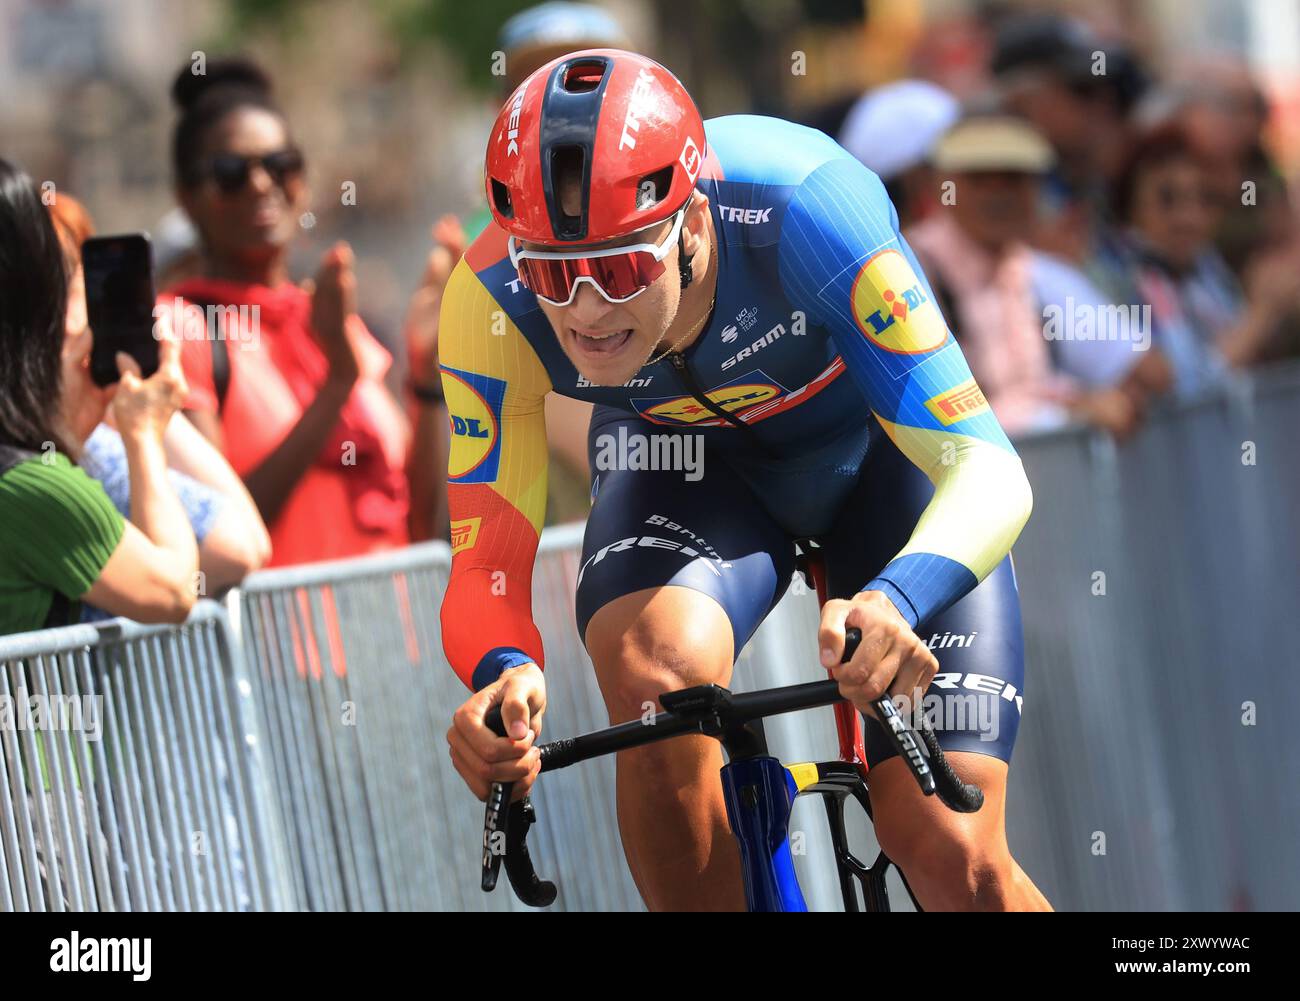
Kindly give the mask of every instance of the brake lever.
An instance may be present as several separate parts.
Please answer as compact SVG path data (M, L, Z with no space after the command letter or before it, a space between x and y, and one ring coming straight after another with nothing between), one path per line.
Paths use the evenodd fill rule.
M516 895L526 906L547 907L556 899L558 891L554 882L541 880L536 874L526 842L529 827L537 820L535 810L528 796L515 803L511 802L513 782L493 782L490 787L485 807L481 885L483 892L490 892L496 887L503 858L510 884ZM485 725L498 736L505 737L506 733L499 706L493 707L484 718Z
M877 717L898 754L907 762L924 795L929 796L937 792L941 801L956 813L975 813L982 807L984 798L981 790L973 784L964 782L956 775L938 742L937 737L923 718L917 734L906 722L887 693L871 702ZM848 663L861 641L861 630L850 625L845 631L845 645L841 663ZM921 743L926 747L923 753Z
M526 843L528 829L536 822L536 812L528 796L519 802L511 804L508 814L508 828L506 834L505 868L512 888L519 899L529 907L548 907L555 901L559 891L555 883L538 877Z

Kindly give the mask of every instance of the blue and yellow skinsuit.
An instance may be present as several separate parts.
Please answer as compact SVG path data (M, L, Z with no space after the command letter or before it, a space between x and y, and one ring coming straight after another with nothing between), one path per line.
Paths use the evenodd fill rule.
M731 619L737 654L791 581L793 539L813 536L823 546L832 596L880 589L935 650L941 668L931 692L985 692L1000 707L996 741L974 729L938 731L944 747L1009 757L1020 715L1023 672L1018 604L1008 551L1030 513L1030 491L1019 460L980 392L897 225L897 217L878 178L822 133L776 119L734 115L706 122L709 153L697 187L708 196L717 238L718 283L714 311L702 334L681 354L645 367L624 387L591 387L566 358L546 317L509 263L503 231L490 225L456 269L446 289L440 324L440 360L453 433L448 476L454 562L441 620L449 660L469 686L481 689L508 667L543 659L540 638L531 618L531 573L544 510L547 452L543 406L547 391L592 401L593 508L587 525L576 603L579 634L600 606L624 594L669 583L693 588L716 598ZM699 440L702 477L639 460L628 450L656 435ZM867 747L873 763L890 752L874 722Z

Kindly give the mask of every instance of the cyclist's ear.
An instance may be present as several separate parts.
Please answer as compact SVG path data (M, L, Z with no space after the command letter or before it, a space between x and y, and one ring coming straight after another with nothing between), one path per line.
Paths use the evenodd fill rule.
M687 256L693 256L702 246L707 231L709 214L709 198L698 189L694 189L683 222L681 234L681 243Z

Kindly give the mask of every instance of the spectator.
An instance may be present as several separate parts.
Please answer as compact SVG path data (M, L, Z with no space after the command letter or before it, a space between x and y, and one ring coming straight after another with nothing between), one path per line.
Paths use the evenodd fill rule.
M940 178L954 180L952 204L905 233L990 405L1009 434L1050 429L1074 418L1124 436L1136 427L1141 399L1136 387L1124 385L1138 360L1133 341L1138 331L1120 328L1104 340L1046 339L1045 318L1051 309L1073 314L1079 307L1098 310L1109 303L1081 273L1062 260L1032 250L1026 242L1035 227L1040 185L1053 160L1051 148L1029 124L1005 116L974 116L961 121L939 142L933 158Z
M235 59L209 61L205 75L194 75L187 65L176 78L172 93L182 111L172 145L178 200L201 236L200 274L163 293L163 303L181 299L209 309L210 323L186 327L183 362L191 386L184 411L241 476L271 532L273 565L282 565L349 556L403 545L409 540L407 462L423 468L433 459L409 454L410 427L401 407L382 382L392 360L356 315L352 253L344 243L326 252L311 292L289 281L288 250L308 202L303 156L291 138L287 121L271 98L269 78L252 63Z
M938 208L939 187L928 157L938 139L954 125L960 116L960 106L955 97L936 85L922 80L903 80L881 86L865 93L848 113L839 141L849 152L880 177L899 215L900 226L906 227L923 220Z
M183 510L165 475L163 431L186 391L174 338L163 340L159 370L146 381L129 355L117 355L121 381L107 390L94 385L88 372L92 338L82 309L68 310L69 280L64 252L54 225L30 177L0 159L0 634L68 624L76 620L81 600L143 622L180 622L194 604L193 576L197 568L197 547ZM134 484L130 521L124 521L98 484L73 464L81 440L94 425L77 425L88 410L75 404L90 399L101 413L110 399Z
M1044 193L1050 212L1033 235L1037 246L1077 262L1085 257L1093 228L1105 222L1107 188L1120 164L1129 136L1128 113L1146 87L1146 77L1125 47L1107 44L1083 22L1049 13L1012 15L997 28L991 66L1005 109L1029 121L1051 144L1057 159L1045 177Z
M1297 231L1285 181L1265 149L1263 135L1269 116L1269 102L1241 59L1224 55L1191 58L1179 69L1171 89L1170 123L1179 124L1205 165L1220 208L1214 242L1236 275L1244 280L1251 261L1293 242Z
M1151 306L1155 342L1173 366L1176 393L1192 395L1219 382L1229 369L1253 363L1268 347L1288 312L1300 305L1296 276L1300 271L1300 255L1295 251L1263 258L1248 272L1244 292L1212 241L1220 210L1209 168L1184 130L1175 125L1161 127L1143 137L1132 150L1117 182L1115 200L1118 213L1127 224L1127 261L1141 299Z
M169 420L163 440L171 484L187 513L199 547L200 596L216 596L235 585L269 558L270 542L266 529L245 487L222 456L182 415L176 414ZM107 423L99 423L83 443L79 466L101 484L122 516L130 517L130 480L125 447L120 434ZM69 329L84 325L85 307L80 244L95 233L92 220L78 200L61 192L49 208L60 236L72 278L69 285ZM82 398L77 415L67 422L85 427L100 408L100 422L109 415L98 393ZM107 613L88 604L82 604L82 622L107 618Z
M506 21L499 32L498 48L506 55L505 90L507 94L538 68L566 53L592 47L629 48L631 43L616 19L603 9L590 3L568 2L564 0L550 0L527 8Z

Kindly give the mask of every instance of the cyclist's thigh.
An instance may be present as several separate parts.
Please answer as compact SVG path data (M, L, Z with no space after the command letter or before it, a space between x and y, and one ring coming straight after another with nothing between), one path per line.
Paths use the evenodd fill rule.
M917 633L929 643L939 663L939 672L926 695L925 706L944 750L978 752L1009 761L1020 721L1024 686L1024 657L1018 594L1010 557L1005 558L983 582L948 609L918 626ZM821 540L824 549L831 597L850 598L903 548L934 490L928 478L904 457L882 431L875 435L859 484L831 532ZM866 731L868 759L872 765L896 754L880 725L868 718Z
M761 507L749 488L706 448L701 475L692 481L682 470L600 469L594 445L602 434L618 437L620 426L629 435L682 434L679 430L659 427L603 406L594 413L591 428L594 504L586 526L576 599L578 633L586 639L587 627L595 613L615 599L640 591L670 585L688 588L713 598L724 610L732 627L733 660L786 589L793 570L792 543Z

